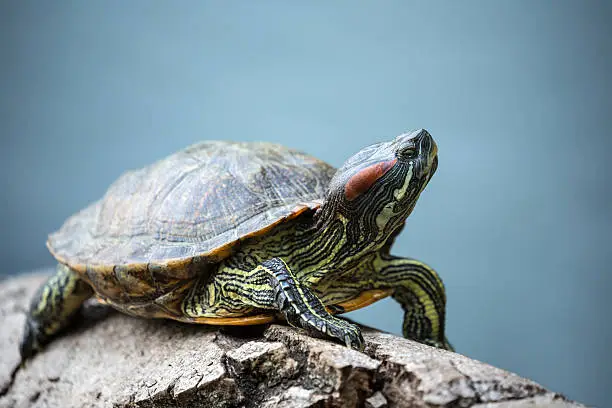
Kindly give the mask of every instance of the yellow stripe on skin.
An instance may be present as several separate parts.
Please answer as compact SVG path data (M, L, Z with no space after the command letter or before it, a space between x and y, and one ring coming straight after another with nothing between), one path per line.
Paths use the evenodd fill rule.
M56 272L40 287L37 293L33 298L27 317L25 334L21 346L21 352L30 355L68 324L74 314L85 300L92 295L94 290L66 265L58 264Z
M319 314L314 310L304 294L302 285L298 285L294 287L298 292L301 298L302 302L307 308L312 315L317 317L321 319L325 318ZM297 277L293 273L284 260L280 259L285 268L286 273L296 282L298 282ZM291 302L291 304L298 315L302 314L298 307L297 303ZM273 272L266 268L265 268L268 273L273 274Z
M386 204L376 218L376 223L379 230L377 240L384 234L384 228L388 222L392 217L396 215L395 208L397 202L403 199L407 191L411 181L413 173L413 164L414 163L410 162L409 169L402 186L394 190L393 194L396 201L393 201Z
M430 321L432 332L428 335L436 340L440 335L440 329L442 324L441 317L436 304L437 301L441 313L444 313L446 298L444 287L442 281L434 270L426 264L417 260L404 258L384 258L379 255L375 259L373 263L375 268L378 273L374 286L379 287L405 288L416 296L421 307L423 307L425 317ZM385 269L390 269L395 267L401 271L392 280L389 276L385 276ZM421 281L414 279L419 277ZM438 297L432 299L432 295ZM430 293L425 290L426 286ZM432 278L435 283L431 282Z

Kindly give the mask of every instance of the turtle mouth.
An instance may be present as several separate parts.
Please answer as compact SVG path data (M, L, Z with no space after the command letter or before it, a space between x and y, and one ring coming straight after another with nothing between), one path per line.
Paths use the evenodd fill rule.
M429 183L436 171L438 167L438 159L437 155L430 161L428 166L424 166L423 171L423 176L425 177L425 181L423 185L423 188Z
M436 155L433 159L433 160L430 167L429 176L430 179L436 171L438 167L438 156Z

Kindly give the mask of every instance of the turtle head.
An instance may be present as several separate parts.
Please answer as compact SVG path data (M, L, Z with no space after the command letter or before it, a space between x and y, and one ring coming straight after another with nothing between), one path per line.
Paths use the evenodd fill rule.
M402 225L414 207L420 194L433 175L437 167L437 146L431 136L424 128L402 134L390 141L368 146L349 158L333 177L325 204L319 220L325 222L340 215L347 221L347 231L349 242L374 240L384 242Z

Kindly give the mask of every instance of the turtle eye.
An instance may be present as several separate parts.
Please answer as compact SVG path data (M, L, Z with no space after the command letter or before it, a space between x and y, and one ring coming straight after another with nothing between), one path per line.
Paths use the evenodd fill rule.
M392 159L394 160L380 162L369 166L359 171L349 179L345 186L345 196L347 200L352 201L365 192L380 178L390 170L397 161L397 159Z
M411 146L407 146L398 151L397 155L401 158L410 158L415 156L416 151L415 147Z

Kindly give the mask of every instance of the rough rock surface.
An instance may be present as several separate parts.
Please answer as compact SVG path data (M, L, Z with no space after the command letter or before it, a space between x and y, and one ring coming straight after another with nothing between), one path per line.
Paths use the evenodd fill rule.
M550 407L570 407L579 406L529 380L458 354L436 349L385 333L364 329L367 346L364 354L329 341L312 338L298 330L282 325L240 328L225 328L181 324L172 321L146 320L129 317L93 303L86 306L77 325L20 369L17 342L21 334L25 311L31 295L45 277L40 274L23 276L0 282L0 407L298 407L476 407L509 408L545 406Z

